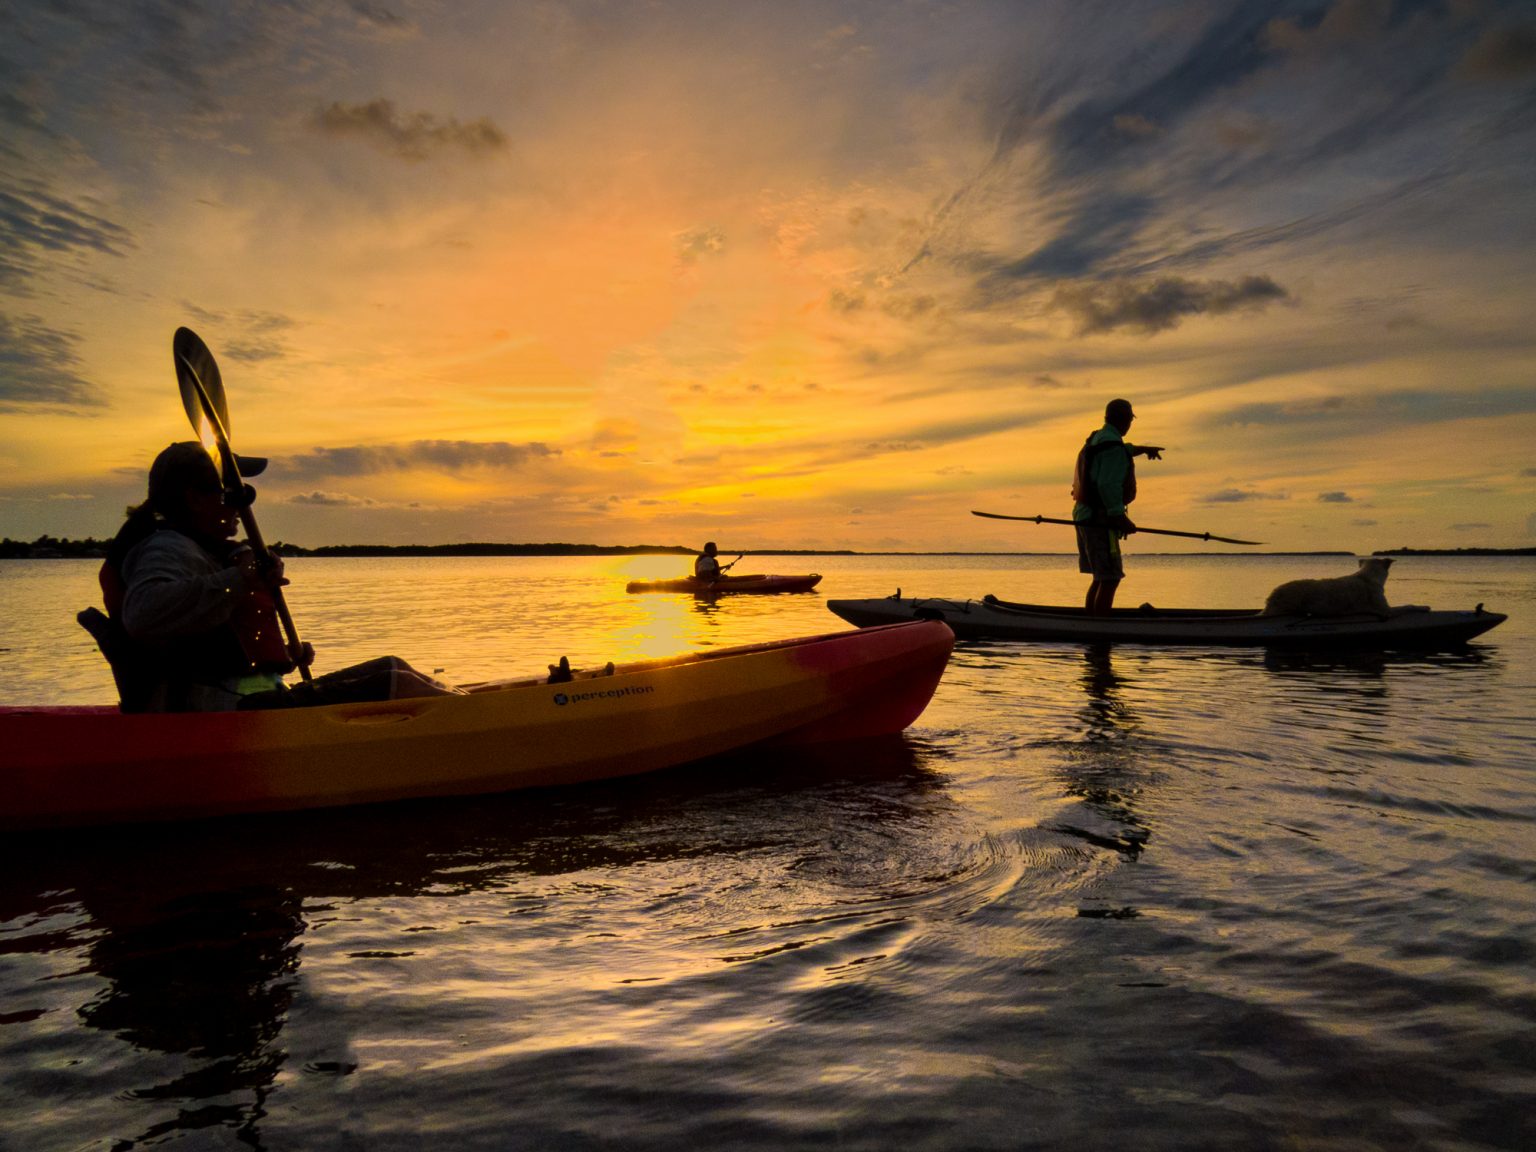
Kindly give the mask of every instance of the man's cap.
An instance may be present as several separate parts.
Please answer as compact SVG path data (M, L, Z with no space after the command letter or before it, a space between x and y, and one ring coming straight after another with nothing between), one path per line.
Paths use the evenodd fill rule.
M148 486L150 500L158 504L167 499L178 499L177 494L184 488L207 484L223 485L220 470L209 450L199 441L174 442L159 453L150 468ZM266 458L235 455L235 463L243 477L258 475L268 463Z

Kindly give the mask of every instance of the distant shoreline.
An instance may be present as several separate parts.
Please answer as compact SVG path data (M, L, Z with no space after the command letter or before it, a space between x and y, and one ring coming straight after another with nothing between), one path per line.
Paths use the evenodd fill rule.
M481 542L429 545L329 545L312 548L277 541L271 548L285 557L519 557L662 555L696 556L698 549L677 545L595 545L560 543L512 544ZM104 558L109 541L90 538L75 540L45 536L31 542L0 539L0 559ZM747 556L850 557L912 556L1071 556L1075 553L1055 551L1023 551L995 552L971 550L918 551L914 550L878 551L767 548L743 551ZM1413 556L1536 556L1536 548L1503 549L1487 548L1429 549L1397 548L1376 550L1368 554L1394 557ZM1351 556L1367 554L1342 550L1244 551L1187 553L1138 552L1143 556ZM719 549L722 556L736 556L737 549Z

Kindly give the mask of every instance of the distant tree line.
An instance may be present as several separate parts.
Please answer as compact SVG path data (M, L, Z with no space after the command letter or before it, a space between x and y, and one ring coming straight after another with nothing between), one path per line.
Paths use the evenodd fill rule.
M426 556L588 556L645 554L694 555L698 549L677 545L638 545L610 546L564 543L541 543L515 544L480 542L433 545L332 545L308 548L279 541L268 546L275 552L285 556L343 557ZM29 543L8 538L0 540L0 559L105 557L110 540L60 538L44 535ZM854 555L853 550L738 550L723 549L722 554L744 551L759 555Z

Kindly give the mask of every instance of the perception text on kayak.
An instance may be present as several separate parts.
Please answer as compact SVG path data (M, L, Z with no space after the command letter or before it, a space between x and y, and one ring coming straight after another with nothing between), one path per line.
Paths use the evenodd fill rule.
M553 699L555 704L562 706L569 703L578 703L601 698L613 698L631 695L649 694L655 691L655 685L637 685L574 693L557 693Z

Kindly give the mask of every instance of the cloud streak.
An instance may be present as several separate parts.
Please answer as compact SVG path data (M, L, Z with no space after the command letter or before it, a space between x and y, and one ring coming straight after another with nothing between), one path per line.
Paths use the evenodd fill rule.
M0 312L0 411L16 411L36 408L81 406L92 410L102 405L101 393L80 374L79 335L52 328L35 316L12 317Z
M1185 319L1201 315L1222 315L1238 311L1261 310L1271 304L1291 300L1290 294L1268 276L1249 276L1236 281L1199 281L1169 276L1143 282L1123 281L1069 285L1057 289L1052 300L1053 307L1073 317L1079 336L1125 329L1149 335L1175 328Z
M74 256L92 252L121 257L136 245L128 229L43 188L24 184L0 188L0 289L19 293L41 268L62 256Z
M1369 395L1329 395L1295 400L1244 404L1211 414L1205 420L1206 426L1219 429L1235 426L1298 426L1316 430L1325 425L1391 426L1432 424L1451 420L1500 418L1536 414L1536 392L1526 386L1451 393L1407 390Z
M390 99L378 98L363 104L333 103L316 111L311 119L311 127L322 135L359 138L380 151L411 163L420 163L444 151L455 150L473 155L483 155L505 151L508 145L506 134L486 117L463 123L451 117L442 120L428 112L402 112Z
M417 440L408 443L330 448L322 447L283 459L280 473L303 484L326 478L353 477L418 470L457 473L472 469L517 469L531 462L561 455L560 451L543 443L478 442L443 440Z

